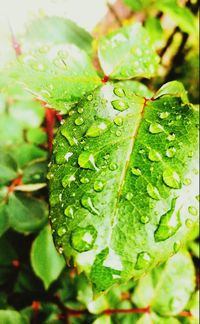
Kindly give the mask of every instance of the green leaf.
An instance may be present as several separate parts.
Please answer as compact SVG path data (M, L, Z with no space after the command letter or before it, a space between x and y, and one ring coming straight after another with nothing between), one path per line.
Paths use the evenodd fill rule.
M176 315L184 309L187 304L189 300L191 295L195 288L195 271L191 256L187 253L180 252L168 260L161 275L156 287L155 294L152 304L153 309L159 314L163 316L169 316Z
M182 83L177 81L170 81L162 86L156 93L154 97L155 99L165 95L172 95L178 97L179 97L182 99L183 103L188 103L188 100L187 93Z
M164 46L163 35L163 30L161 25L160 20L154 17L149 17L145 22L145 27L149 34L152 42L154 44L155 48L160 48Z
M160 10L167 14L172 18L176 25L180 27L180 29L189 34L194 34L196 37L198 34L198 29L197 24L195 20L195 16L192 13L187 7L179 6L176 1L172 0L166 0L162 1L156 1L155 6Z
M17 167L16 162L13 157L9 154L5 152L0 150L0 173L1 185L10 181L17 177Z
M126 5L134 11L139 11L143 10L150 5L151 2L154 2L150 0L123 0Z
M9 220L10 226L16 230L16 231L24 233L25 232L33 232L38 230L47 223L47 218L48 212L46 203L44 201L28 197L22 194L16 193L17 194L12 193L14 194L10 194L9 198L7 211L9 215Z
M32 128L28 130L26 136L27 136L27 140L31 143L38 144L36 145L44 144L47 140L47 135L45 131L43 129L39 128Z
M101 315L103 316L98 317L96 320L91 323L93 324L112 324L110 317L111 316L105 315Z
M49 226L46 226L39 234L33 243L31 253L31 263L34 270L36 274L43 282L46 290L48 289L51 283L58 278L65 265L63 257L59 255L54 246L53 241L51 235Z
M135 289L132 297L132 301L140 308L147 307L151 304L152 299L154 295L154 287L153 283L152 276L151 274L147 274L145 277L141 278L137 285Z
M52 162L49 168L51 217L54 236L57 246L62 246L66 259L73 257L79 271L84 270L92 282L95 291L102 291L107 289L116 283L121 283L133 277L137 279L176 252L196 226L197 218L189 212L191 205L193 209L198 209L198 202L195 197L198 193L196 168L198 164L197 151L197 136L198 112L190 105L183 103L180 97L166 95L154 100L148 100L132 94L120 83L120 92L117 83L108 83L95 91L92 98L85 96L58 131L54 144ZM98 122L101 126L104 119L104 132L95 137L86 136L88 129ZM159 233L159 240L155 238Z
M74 104L86 93L95 89L101 82L87 54L74 45L56 45L50 47L44 52L38 49L30 53L20 56L18 65L12 74L14 78L19 78L22 83L37 97L46 102L54 108L65 111L65 112L69 110L69 104Z
M9 227L9 217L7 211L7 209L5 205L0 205L0 238Z
M21 316L22 315L18 312L13 310L0 310L0 322L4 324L28 324L28 322L25 317Z
M15 159L16 159L20 168L24 168L27 164L35 160L42 159L44 160L47 156L47 152L33 144L28 143L24 143L19 146L16 146L12 148L12 154L15 155Z
M157 71L158 66L159 58L156 54L151 40L147 31L142 27L140 23L136 23L136 24L124 27L107 35L100 40L98 52L100 63L105 74L109 76L112 79L129 79L135 77L144 77L149 78L155 75Z
M72 21L68 19L61 17L51 16L53 17L44 17L36 19L27 27L26 33L24 37L25 41L25 45L30 44L31 48L40 42L42 43L45 50L45 43L62 44L67 44L65 43L73 44L90 53L92 49L92 36L86 31L82 28L77 25Z

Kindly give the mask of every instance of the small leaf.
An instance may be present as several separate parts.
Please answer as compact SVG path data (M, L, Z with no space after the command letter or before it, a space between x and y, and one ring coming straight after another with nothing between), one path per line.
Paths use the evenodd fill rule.
M65 111L65 112L69 110L70 105L76 103L85 93L90 92L96 88L101 82L87 54L74 45L57 45L53 46L50 46L47 52L41 53L38 49L30 53L20 56L19 62L12 75L21 79L19 81L24 83L25 87L29 89L36 97L46 102L54 108Z
M48 184L44 183L38 183L36 184L32 184L20 185L15 187L15 191L19 191L30 192L39 190L43 188Z
M48 289L51 283L58 278L58 277L65 266L64 258L60 255L59 255L54 246L49 226L46 226L38 235L33 243L31 251L31 260L32 266L36 274L43 282L46 290Z
M0 151L0 183L1 185L10 181L17 177L17 166L16 162L12 156L12 155L2 151Z
M100 62L105 74L108 75L112 79L129 79L135 77L144 77L149 78L155 75L157 71L159 59L152 45L148 32L138 22L136 24L122 28L109 34L101 39L99 45L98 54Z
M154 97L155 99L160 97L164 95L172 95L178 97L180 97L184 103L188 103L188 100L187 93L182 83L177 81L171 81L165 84L157 91L155 96Z

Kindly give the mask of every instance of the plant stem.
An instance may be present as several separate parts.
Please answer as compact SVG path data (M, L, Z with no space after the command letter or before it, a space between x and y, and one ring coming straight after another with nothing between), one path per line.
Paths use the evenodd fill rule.
M109 10L112 14L114 17L116 21L120 28L121 27L123 26L123 25L120 19L120 18L117 13L113 6L108 2L110 1L106 1L106 4Z

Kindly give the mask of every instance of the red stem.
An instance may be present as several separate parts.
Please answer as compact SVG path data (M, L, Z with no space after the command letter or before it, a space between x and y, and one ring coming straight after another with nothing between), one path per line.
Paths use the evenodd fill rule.
M120 313L125 313L123 314L128 313L150 313L150 306L143 308L139 308L123 309L108 309L103 312L106 315L110 315Z
M55 122L55 112L54 110L50 108L46 108L46 130L48 138L48 143L49 151L51 154L52 150L53 134Z

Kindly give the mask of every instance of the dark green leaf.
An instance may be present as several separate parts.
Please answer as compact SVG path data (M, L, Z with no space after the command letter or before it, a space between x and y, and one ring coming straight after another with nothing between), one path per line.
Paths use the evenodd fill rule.
M3 151L0 151L0 185L1 185L10 181L15 178L16 178L17 174L17 166L16 162L13 157L9 154Z
M0 205L0 238L4 232L9 228L9 217L7 211L7 209L5 205Z
M144 77L149 78L155 75L157 71L158 66L159 58L156 54L151 40L148 33L142 25L138 23L133 25L121 28L121 29L113 32L104 37L100 40L98 52L100 63L106 75L113 79L129 79L133 77Z
M97 291L105 290L115 283L121 283L132 277L136 279L175 253L195 226L197 219L189 210L198 208L198 202L195 197L198 193L196 168L197 164L197 134L198 112L190 105L183 103L180 97L166 95L152 101L130 94L120 82L120 90L117 84L108 83L104 86L96 90L92 97L86 97L75 109L58 132L54 146L52 162L48 175L50 182L50 195L51 217L55 240L58 246L63 248L66 258L73 256L76 264L80 270L85 270ZM98 137L88 136L88 130L95 126L99 130Z
M32 266L36 274L43 282L46 290L53 281L57 279L65 265L63 257L59 255L54 246L52 238L50 231L50 229L47 225L39 234L35 240L32 246L31 255L31 260Z

